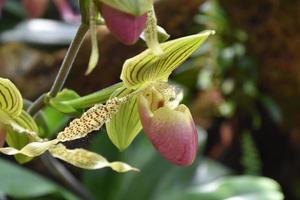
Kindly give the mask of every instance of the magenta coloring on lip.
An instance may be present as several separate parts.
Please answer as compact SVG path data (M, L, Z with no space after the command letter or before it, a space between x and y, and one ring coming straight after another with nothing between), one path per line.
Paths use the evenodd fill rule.
M180 105L174 109L167 107L161 107L156 110L152 112L150 108L147 100L142 95L138 100L138 104L141 122L145 133L153 145L156 149L164 158L173 163L177 165L183 166L187 166L192 164L196 156L198 147L198 133L191 115L189 109L184 105Z

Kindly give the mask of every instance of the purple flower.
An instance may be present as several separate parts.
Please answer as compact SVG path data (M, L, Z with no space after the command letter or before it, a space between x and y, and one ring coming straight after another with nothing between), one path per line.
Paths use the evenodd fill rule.
M140 16L136 16L125 13L109 6L104 4L102 4L101 9L101 13L105 21L108 28L115 37L123 43L127 45L131 45L135 43L138 39L143 30L144 30L147 19L147 15L146 13Z
M186 106L182 104L173 108L166 103L163 99L163 95L153 91L152 94L140 95L138 98L138 106L141 122L145 133L154 146L164 158L177 165L187 166L192 164L196 156L198 145L198 136L196 128L190 112Z

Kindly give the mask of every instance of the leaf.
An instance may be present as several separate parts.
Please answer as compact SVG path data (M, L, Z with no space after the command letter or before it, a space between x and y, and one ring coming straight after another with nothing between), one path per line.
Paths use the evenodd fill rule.
M75 166L85 169L100 169L105 167L109 167L118 172L127 172L132 170L134 171L138 171L138 169L132 167L125 163L119 162L108 162L105 158L98 154L93 152L88 151L84 149L75 149L71 150L66 148L63 144L58 144L49 150L52 155L69 163L70 163Z
M0 159L0 175L1 179L0 184L0 192L8 195L14 198L32 198L44 195L58 192L62 194L62 193L67 194L65 193L71 194L64 189L50 181L28 170L15 165L10 162Z
M54 108L63 113L70 114L78 113L79 111L75 108L69 105L64 103L64 101L72 100L77 99L81 98L80 97L75 91L67 89L63 89L56 97L50 99L49 104Z
M110 6L126 13L138 16L145 14L148 10L150 10L153 4L153 0L94 0L99 2L101 2L100 1Z
M10 129L9 127L8 132L6 139L7 144L11 147L13 147L17 149L21 149L22 148L27 144L35 140L35 138L30 135L15 131L11 128ZM26 129L31 131L38 132L38 128L35 122L31 116L24 111L22 111L21 115L20 115L16 118L14 120L17 124ZM16 160L20 163L25 163L31 160L32 158L22 155L15 155Z
M224 177L216 180L208 184L198 186L191 189L180 199L185 200L192 200L205 199L212 200L225 199L229 200L237 199L254 200L258 199L271 200L282 200L284 197L280 190L278 183L271 179L265 177L251 176L227 176L229 177Z
M21 114L23 106L23 100L21 95L19 91L13 83L8 79L0 78L0 107L2 111L3 111L12 118L14 118Z
M38 133L41 138L53 138L53 136L57 134L60 130L62 130L69 121L70 119L70 117L64 114L51 106L47 106L39 112L36 116L35 119L37 123L39 126L39 133Z
M202 43L206 40L208 36L214 33L214 31L205 31L198 34L193 35L173 40L160 44L164 54L163 56L157 56L153 54L151 50L147 49L138 55L128 60L124 63L123 68L121 75L121 79L123 80L126 87L133 89L135 89L147 83L154 81L166 81L171 73L175 69L189 57L193 52L197 50Z
M114 115L110 121L106 123L106 127L108 135L113 144L122 151L122 150L126 149L141 130L142 129L141 122L140 123L137 107L137 101L136 97L132 97L129 101L121 105L118 112ZM115 97L122 97L132 92L130 89L126 89L123 85L123 87L118 89L112 96Z

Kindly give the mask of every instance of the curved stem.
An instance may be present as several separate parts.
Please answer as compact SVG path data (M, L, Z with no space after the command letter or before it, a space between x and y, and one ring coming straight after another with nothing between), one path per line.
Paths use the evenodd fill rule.
M35 102L28 107L27 112L31 115L33 115L37 113L44 105L44 99L46 96L46 94L42 94Z
M44 107L45 103L45 99L47 96L50 97L55 97L57 94L62 88L64 84L73 65L76 56L88 30L88 26L83 24L81 24L66 54L56 78L48 94L46 96L45 94L39 97L27 110L29 114L34 115L41 109Z
M88 30L88 26L83 24L81 24L77 32L75 37L70 46L60 69L57 76L49 93L49 96L52 97L56 96L57 94L62 88L71 69L76 56L83 41L86 33Z

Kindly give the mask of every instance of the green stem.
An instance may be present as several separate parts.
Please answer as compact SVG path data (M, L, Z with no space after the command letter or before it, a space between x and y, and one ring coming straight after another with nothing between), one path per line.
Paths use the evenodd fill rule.
M81 45L88 30L88 26L81 24L77 32L75 37L72 42L62 63L62 65L54 82L50 91L47 95L45 93L41 96L29 107L27 111L33 116L41 109L44 107L47 98L55 97L62 88L67 78L72 67L73 63ZM45 153L41 158L48 170L59 180L65 184L65 185L82 199L90 200L94 199L90 195L71 173L65 168L63 164L54 159L49 153Z
M67 105L71 106L76 109L82 109L90 107L98 103L103 103L107 101L110 97L113 92L119 88L123 86L123 83L118 83L111 86L101 90L76 99L69 100L61 102Z
M88 26L81 24L69 48L63 61L57 76L48 95L43 95L38 98L27 110L28 114L35 115L38 111L44 107L45 103L45 98L49 97L53 97L57 95L57 93L61 90L72 67L73 63L81 45L88 30Z
M81 24L78 30L74 39L69 48L65 58L60 69L52 87L49 93L50 98L51 97L55 97L57 94L62 88L71 69L76 56L83 41L86 34L88 30L88 26L83 24Z

